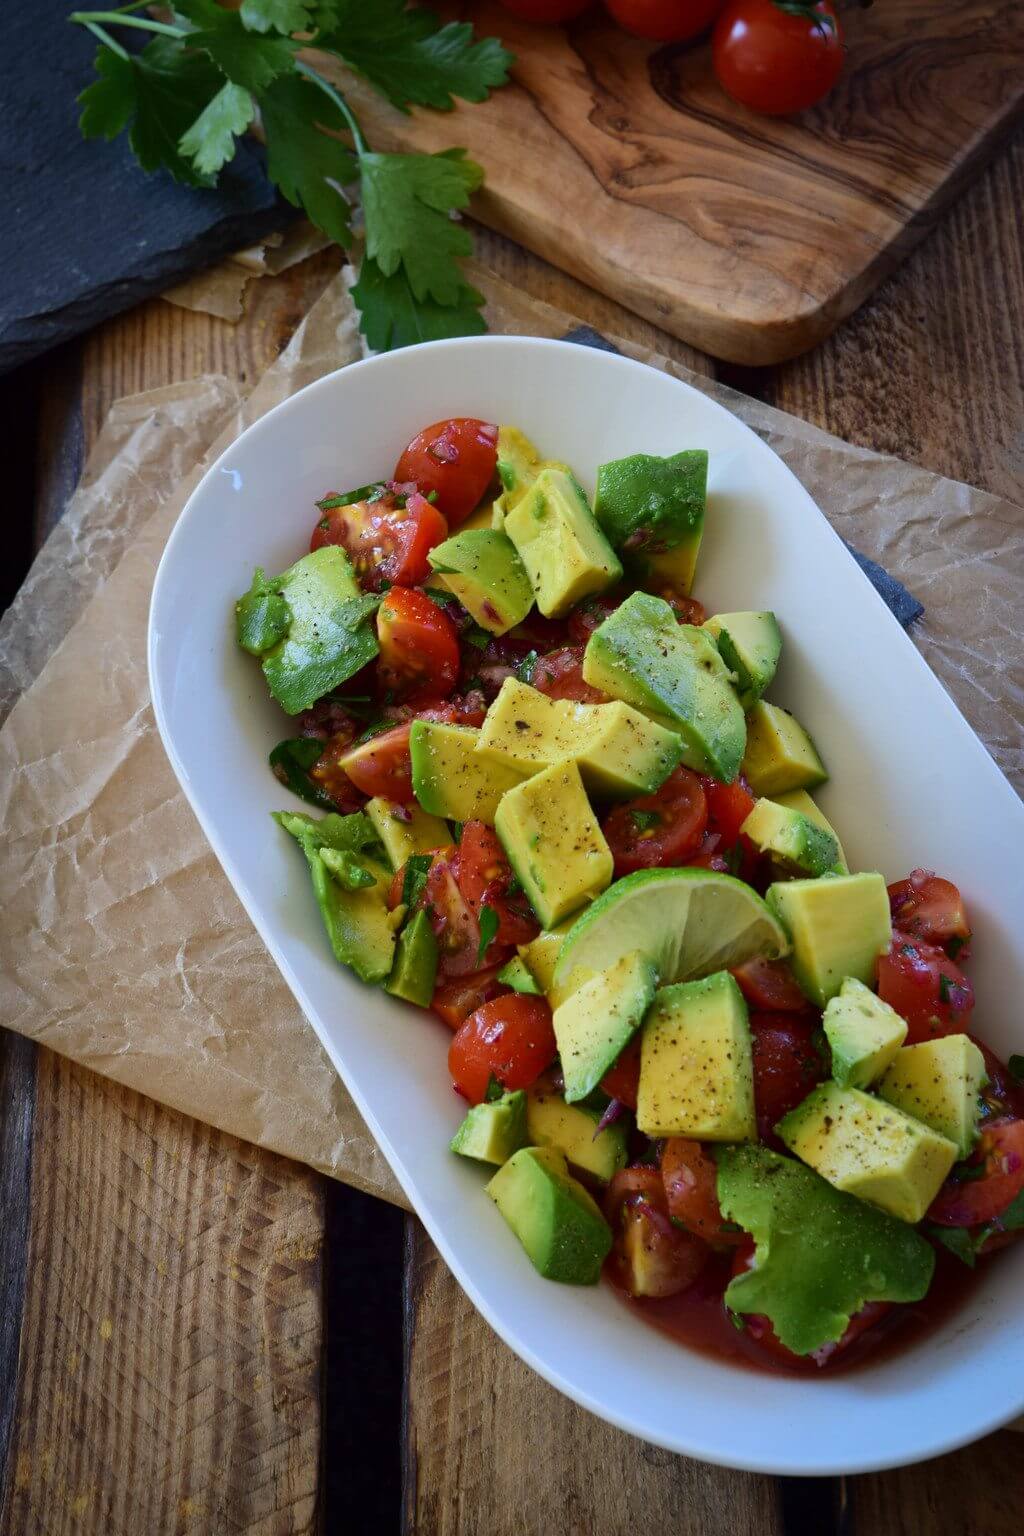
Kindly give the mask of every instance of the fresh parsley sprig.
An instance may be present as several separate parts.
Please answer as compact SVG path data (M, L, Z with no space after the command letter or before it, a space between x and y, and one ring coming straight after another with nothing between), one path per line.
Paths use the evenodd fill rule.
M344 61L403 112L416 105L449 111L457 98L477 103L507 81L512 56L496 38L476 38L469 22L442 23L433 11L397 0L303 0L244 0L239 10L227 10L214 0L177 0L168 21L140 14L147 0L137 0L116 10L75 11L69 19L91 31L100 45L95 58L96 79L80 95L82 134L111 140L127 130L132 151L145 171L165 170L181 183L208 188L236 153L239 139L259 117L266 143L268 174L283 196L340 246L351 245L354 198L362 205L365 253L353 292L368 343L377 350L483 331L482 296L466 281L460 264L472 249L469 233L455 221L481 183L484 172L458 148L435 154L384 154L371 150L345 96L298 54L300 46L311 45ZM147 32L151 39L138 53L127 50L111 28Z

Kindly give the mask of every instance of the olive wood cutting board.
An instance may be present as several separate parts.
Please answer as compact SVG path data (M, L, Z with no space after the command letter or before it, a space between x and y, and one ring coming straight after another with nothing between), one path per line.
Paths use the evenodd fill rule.
M487 181L473 212L483 221L683 339L719 357L750 365L775 363L816 345L864 300L933 222L1010 130L1024 103L1024 7L1016 0L877 0L871 8L845 7L842 13L850 57L838 86L820 106L790 121L757 116L729 101L712 77L709 44L661 48L627 37L597 7L568 28L541 28L519 22L492 0L447 9L502 37L517 55L513 84L481 104L403 116L349 76L345 81L375 148L437 150L461 144L487 169Z

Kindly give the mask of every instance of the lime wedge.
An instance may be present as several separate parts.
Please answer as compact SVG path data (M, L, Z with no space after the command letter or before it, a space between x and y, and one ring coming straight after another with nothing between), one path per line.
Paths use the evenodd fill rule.
M554 986L564 986L575 973L585 975L608 970L627 954L638 952L653 961L662 985L704 977L759 957L779 958L790 948L784 931L763 900L749 887L732 876L696 868L642 870L618 880L577 919L564 938L554 972Z

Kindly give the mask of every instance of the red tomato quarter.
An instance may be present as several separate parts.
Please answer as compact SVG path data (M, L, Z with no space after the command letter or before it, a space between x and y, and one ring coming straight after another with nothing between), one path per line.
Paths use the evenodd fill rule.
M340 759L340 765L356 788L369 797L379 796L401 804L409 804L413 798L409 745L410 725L406 723L372 737L367 742L349 749Z
M542 998L513 994L486 1003L468 1018L453 1039L449 1050L448 1065L456 1090L473 1105L484 1101L491 1076L507 1089L514 1090L529 1087L551 1064L557 1052L549 1005Z
M773 1129L781 1118L804 1099L815 1085L827 1076L825 1065L813 1042L814 1026L786 1013L753 1013L750 1018L755 1096L759 1137L770 1145L781 1147Z
M730 784L723 784L709 777L701 777L708 803L709 823L712 830L720 834L722 848L732 848L739 840L741 826L755 806L756 800L743 779L739 778Z
M789 967L784 961L761 959L754 959L734 969L732 973L751 1009L762 1011L806 1013L814 1008L800 988Z
M644 868L680 865L697 852L701 846L708 819L707 801L700 777L681 766L673 772L656 793L617 806L604 821L602 829L613 855L616 878Z
M603 1091L635 1111L637 1107L641 1048L641 1034L639 1029L623 1049L615 1063L604 1076L600 1085Z
M513 872L496 833L482 821L465 822L458 852L458 880L460 888L479 919L484 906L489 907L496 915L498 923L493 945L513 946L530 942L539 933L539 926L524 893L509 894L513 883Z
M636 1296L661 1297L677 1294L692 1284L705 1265L710 1252L707 1245L688 1232L673 1225L669 1215L665 1187L658 1169L647 1164L622 1169L613 1176L604 1199L604 1211L615 1236L612 1264L618 1283L630 1294Z
M983 1172L981 1177L964 1178L962 1171L955 1173L943 1186L928 1212L929 1219L941 1225L951 1227L974 1227L997 1221L1024 1189L1024 1119L1014 1118L993 1121L982 1129L978 1143L967 1163L972 1173L980 1168Z
M612 16L625 30L643 38L664 43L687 41L698 36L710 27L722 8L723 0L605 0L606 8Z
M770 0L729 0L716 23L712 45L713 70L726 93L742 105L768 115L792 115L813 106L833 88L844 66L843 33L833 5L825 0L814 6L813 14L795 14Z
M582 675L583 645L577 645L560 648L540 657L535 664L531 681L533 687L550 697L584 703L607 703L607 695L585 682Z
M430 1007L453 1031L457 1031L466 1020L484 1004L503 994L507 995L507 989L496 979L502 966L495 966L464 977L450 979L442 978L437 985Z
M957 886L927 871L917 869L905 880L888 887L893 925L903 933L909 934L927 944L942 948L955 958L960 957L970 942L971 932L962 897Z
M380 651L377 667L378 680L382 687L398 695L422 694L435 698L450 693L458 680L460 656L457 632L448 616L421 591L395 586L385 596L377 613L377 628Z
M484 496L496 474L498 427L474 418L454 418L428 426L412 440L399 458L394 477L397 482L414 482L424 496L435 493L435 504L450 526L456 526L469 516Z
M897 932L888 953L880 958L878 968L878 995L906 1020L908 1027L907 1044L915 1044L937 1036L968 1030L974 1002L973 988L968 978L943 950L909 939Z
M661 1157L661 1170L670 1217L714 1247L730 1247L743 1240L744 1234L723 1229L723 1219L717 1195L717 1170L713 1159L697 1141L675 1137L665 1140Z
M314 529L310 545L311 552L327 545L338 545L346 550L363 587L379 591L385 583L413 585L425 579L429 572L428 551L447 537L447 523L441 513L420 494L414 492L408 496L405 507L396 506L396 497L387 494L377 500L359 502L324 510Z

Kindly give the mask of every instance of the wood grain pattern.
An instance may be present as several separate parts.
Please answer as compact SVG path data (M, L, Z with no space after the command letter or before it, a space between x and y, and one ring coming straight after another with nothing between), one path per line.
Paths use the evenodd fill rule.
M890 0L869 10L844 10L850 59L842 81L825 103L795 120L761 119L730 102L712 78L708 45L655 49L616 30L598 7L568 29L529 27L491 1L470 8L480 28L500 34L517 54L514 86L448 115L394 112L351 77L344 78L372 142L382 148L465 146L487 169L487 184L476 205L481 219L712 355L747 364L774 363L815 345L855 308L925 231L982 158L1000 141L1024 105L1024 14L1014 0Z

